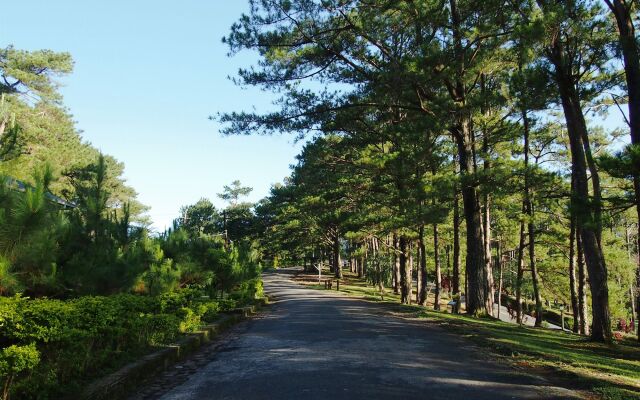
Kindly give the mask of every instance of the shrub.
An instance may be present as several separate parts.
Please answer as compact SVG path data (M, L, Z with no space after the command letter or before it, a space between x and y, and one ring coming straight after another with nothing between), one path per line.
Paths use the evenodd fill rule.
M210 322L216 319L220 310L220 306L218 302L212 301L208 301L200 305L200 311L201 317L203 321Z
M153 264L147 272L143 276L143 280L145 283L147 289L151 295L157 295L163 293L174 291L178 288L181 273L179 269L175 267L173 261L170 259L165 259L159 264Z
M184 307L179 310L178 315L180 316L180 320L179 331L182 333L188 332L192 332L198 329L201 324L200 317L192 308Z
M238 302L236 303L244 304L253 302L253 300L260 298L264 296L262 280L257 278L242 282L237 289L230 297Z
M123 294L106 297L88 296L66 301L47 299L30 299L18 296L9 298L0 296L0 374L14 382L10 390L14 397L27 399L57 398L78 392L86 380L101 375L146 352L153 346L169 343L182 333L197 330L202 320L209 321L215 318L220 307L218 303L202 297L199 291L187 289L154 297ZM31 370L28 375L18 373L27 369ZM14 372L7 375L7 368Z
M28 345L22 346L12 345L0 351L0 383L2 386L2 392L1 396L2 400L8 399L11 386L13 381L18 374L30 370L36 366L40 359L40 355L34 343Z
M238 302L234 299L230 298L227 299L219 300L219 305L221 310L224 311L228 311L233 309L237 307L238 306Z

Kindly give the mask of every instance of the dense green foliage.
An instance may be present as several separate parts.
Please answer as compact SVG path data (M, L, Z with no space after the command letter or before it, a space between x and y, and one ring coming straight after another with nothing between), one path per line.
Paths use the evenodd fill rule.
M0 51L0 370L1 398L51 398L72 397L91 379L102 375L159 345L166 344L216 318L219 312L252 302L263 296L258 249L249 234L252 217L251 204L238 201L252 189L241 187L237 181L222 192L231 204L219 213L206 199L184 208L171 229L159 235L150 234L144 206L137 201L135 192L122 179L123 165L110 156L102 154L82 139L56 90L55 76L71 72L72 62L68 54L46 51L26 52L9 48Z
M100 190L100 157L93 183L78 191L85 194L75 199L76 208L63 210L48 197L48 177L46 173L36 178L36 186L19 191L10 186L3 186L2 207L2 287L4 296L19 292L37 296L45 294L54 295L65 300L33 299L22 297L0 297L0 364L5 395L12 393L20 398L54 398L76 391L90 378L104 373L156 345L170 342L179 334L197 329L201 323L212 320L220 309L225 310L263 297L256 250L249 238L228 244L220 235L197 233L192 234L176 220L175 228L158 237L150 237L144 228L129 225L127 209L121 218L105 206L106 192ZM109 295L95 298L96 294Z
M356 271L381 288L392 284L404 303L412 302L412 281L417 275L416 302L425 304L427 288L433 285L438 299L450 290L457 299L464 294L466 312L476 316L496 314L494 302L513 304L518 323L526 318L527 302L533 303L535 324L540 326L553 304L562 304L573 310L575 330L602 342L612 340L612 329L635 324L640 274L638 251L638 219L640 215L640 161L636 158L640 139L640 60L635 29L639 18L637 2L622 0L537 1L469 0L371 1L351 0L292 1L252 0L250 12L238 20L224 39L233 54L247 49L259 53L259 62L238 72L237 83L272 91L279 96L271 113L235 112L218 116L230 134L291 132L309 139L290 177L257 207L266 241L274 245L268 257L309 266L325 260L339 278L343 258ZM623 103L628 102L627 126L620 130L599 127L603 115L624 111Z
M204 299L198 290L186 289L181 291L157 296L142 296L122 294L105 297L86 296L70 300L30 299L17 296L0 298L0 344L7 353L0 356L0 364L4 368L17 379L11 391L19 398L59 398L78 391L87 380L101 375L127 361L145 353L150 347L169 343L182 333L197 330L202 323L214 320L220 310L235 306L235 302L227 300L220 302ZM19 373L29 369L28 378Z

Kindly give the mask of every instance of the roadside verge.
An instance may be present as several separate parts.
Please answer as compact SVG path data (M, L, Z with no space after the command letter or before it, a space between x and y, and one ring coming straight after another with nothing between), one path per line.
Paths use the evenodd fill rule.
M222 333L237 323L252 316L262 307L270 303L266 297L258 300L256 305L238 308L225 313L215 322L203 326L197 331L185 334L180 340L173 344L165 346L151 353L88 385L80 396L80 400L118 400L125 399L134 391L141 382L153 377L190 355L206 344L211 342Z

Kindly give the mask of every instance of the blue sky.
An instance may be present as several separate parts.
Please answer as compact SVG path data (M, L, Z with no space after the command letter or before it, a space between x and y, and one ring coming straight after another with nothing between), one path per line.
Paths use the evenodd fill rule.
M254 188L250 200L256 201L268 194L269 187L289 174L289 166L301 149L302 143L295 144L291 135L223 137L216 122L207 119L220 111L268 109L272 96L259 90L239 88L226 78L256 60L256 55L248 52L229 58L221 39L242 13L248 11L248 1L198 0L168 1L132 0L90 1L62 0L22 0L3 3L2 14L6 16L0 25L0 48L10 44L24 50L47 49L71 52L75 61L75 72L62 80L64 99L86 140L125 163L127 182L138 191L140 200L151 207L150 215L157 229L163 229L177 216L180 206L193 203L201 197L209 197L215 204L222 205L216 197L223 185L237 179Z

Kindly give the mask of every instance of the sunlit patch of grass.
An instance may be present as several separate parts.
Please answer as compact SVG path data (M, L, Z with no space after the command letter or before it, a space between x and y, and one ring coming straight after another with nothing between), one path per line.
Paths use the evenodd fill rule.
M591 342L585 338L574 334L537 328L523 327L488 318L478 319L465 316L424 310L420 315L458 333L463 333L472 340L501 354L516 363L525 361L529 367L550 368L566 376L579 379L576 383L597 393L606 399L631 398L640 398L640 346L626 343L607 345Z

